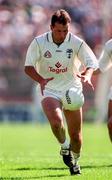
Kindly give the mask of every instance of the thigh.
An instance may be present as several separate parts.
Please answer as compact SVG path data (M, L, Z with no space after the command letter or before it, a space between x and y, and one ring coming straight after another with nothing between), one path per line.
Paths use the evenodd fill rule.
M71 111L67 110L64 110L64 113L68 127L68 130L70 134L75 133L76 133L76 134L81 132L82 128L82 108L78 109L80 110Z
M50 122L50 124L56 123L56 121L60 121L60 123L63 119L62 114L62 105L60 101L59 100L52 97L47 97L43 99L41 103L44 111L47 117Z

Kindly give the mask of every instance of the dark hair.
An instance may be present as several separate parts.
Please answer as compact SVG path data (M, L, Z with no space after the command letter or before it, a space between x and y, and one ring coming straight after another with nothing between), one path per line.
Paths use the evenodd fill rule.
M58 10L52 15L51 21L51 25L54 26L56 22L60 23L61 24L66 25L66 24L71 22L71 20L70 16L67 11L66 11L62 9Z

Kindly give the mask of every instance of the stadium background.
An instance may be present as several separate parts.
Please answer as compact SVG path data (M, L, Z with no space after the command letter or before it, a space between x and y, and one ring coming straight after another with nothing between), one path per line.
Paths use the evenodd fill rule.
M32 39L36 36L49 30L50 20L51 16L55 9L63 8L67 10L70 14L72 18L72 32L81 37L85 40L92 49L98 58L100 54L102 48L105 41L112 37L112 0L64 0L41 0L43 1L37 0L0 0L0 121L34 121L47 122L45 117L43 113L38 99L39 95L36 89L36 85L24 72L24 63L25 59L26 51ZM108 92L109 85L112 81L110 77L111 75L111 71L105 75L95 76L92 78L95 88L94 92L90 89L88 87L84 87L84 92L86 100L84 107L84 119L87 121L101 121L106 119L106 115L107 101L106 97Z

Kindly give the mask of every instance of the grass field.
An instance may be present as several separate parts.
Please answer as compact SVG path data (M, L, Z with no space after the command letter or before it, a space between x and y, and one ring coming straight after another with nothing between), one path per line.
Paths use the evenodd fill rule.
M82 175L78 176L70 176L68 169L63 163L59 153L60 148L56 140L53 136L49 126L47 125L42 126L37 124L26 124L22 125L12 124L14 125L6 124L1 124L0 127L0 180L28 180L34 180L38 179L49 180L71 180L75 179L82 180L112 180L112 144L111 144L108 136L107 129L105 124L100 125L90 124L84 124L83 129L83 142L82 155L80 161L82 171Z

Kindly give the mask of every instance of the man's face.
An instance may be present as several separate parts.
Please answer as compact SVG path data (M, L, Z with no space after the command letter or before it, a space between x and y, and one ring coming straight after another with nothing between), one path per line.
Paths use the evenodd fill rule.
M55 23L55 25L53 26L51 26L52 33L53 39L54 42L57 43L62 43L65 39L68 32L69 27L69 23L65 25L59 23Z

